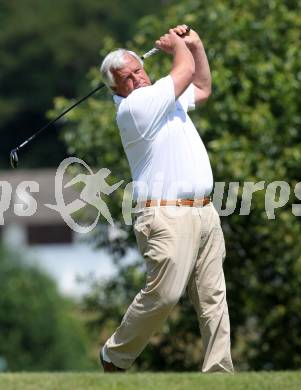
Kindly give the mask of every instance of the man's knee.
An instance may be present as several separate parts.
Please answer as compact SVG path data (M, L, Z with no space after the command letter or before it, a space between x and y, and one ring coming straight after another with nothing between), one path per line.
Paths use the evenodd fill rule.
M181 296L181 293L176 291L172 291L170 290L168 291L160 292L160 298L161 306L167 308L171 308L175 306L178 302Z
M174 292L169 290L161 291L155 290L157 291L146 291L148 292L142 290L141 292L141 296L144 297L144 304L149 307L153 306L154 308L163 310L167 310L173 308L178 302L180 298L181 294L178 292Z

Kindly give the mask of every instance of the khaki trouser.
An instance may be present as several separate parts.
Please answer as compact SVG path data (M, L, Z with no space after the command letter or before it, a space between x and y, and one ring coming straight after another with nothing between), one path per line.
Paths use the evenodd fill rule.
M137 294L124 316L120 325L112 336L105 342L105 353L117 367L128 369L146 346L152 334L161 328L163 323L186 289L197 314L205 353L202 372L233 372L233 368L230 350L230 328L223 268L223 263L225 256L225 244L219 216L212 203L202 207L179 207L173 206L144 208L136 214L134 228L139 249L146 262L147 274L145 287Z

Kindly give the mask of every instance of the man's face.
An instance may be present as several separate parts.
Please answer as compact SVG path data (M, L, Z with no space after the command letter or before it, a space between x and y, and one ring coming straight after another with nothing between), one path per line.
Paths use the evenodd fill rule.
M120 69L113 70L112 73L115 79L116 85L113 89L114 89L115 93L121 96L126 97L134 90L138 88L148 86L152 84L147 74L144 69L140 63L137 59L130 55L125 55L125 66Z

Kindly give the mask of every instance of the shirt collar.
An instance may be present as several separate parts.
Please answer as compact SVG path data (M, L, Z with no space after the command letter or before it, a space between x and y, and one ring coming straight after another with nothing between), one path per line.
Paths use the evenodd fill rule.
M118 95L113 95L113 99L117 107L119 107L120 104L124 98L122 96Z

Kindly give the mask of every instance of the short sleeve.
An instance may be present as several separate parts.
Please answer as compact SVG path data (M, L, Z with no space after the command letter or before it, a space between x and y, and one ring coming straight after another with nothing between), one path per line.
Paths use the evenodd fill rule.
M185 112L196 109L195 108L195 94L194 85L191 83L183 93L179 97L177 100L181 105L183 108Z
M161 127L163 122L166 120L169 113L175 110L175 99L174 84L171 76L169 75L163 78L162 78L152 85L134 90L128 97L126 101L128 112L131 116L134 124L139 134L144 138L149 139L153 138Z

